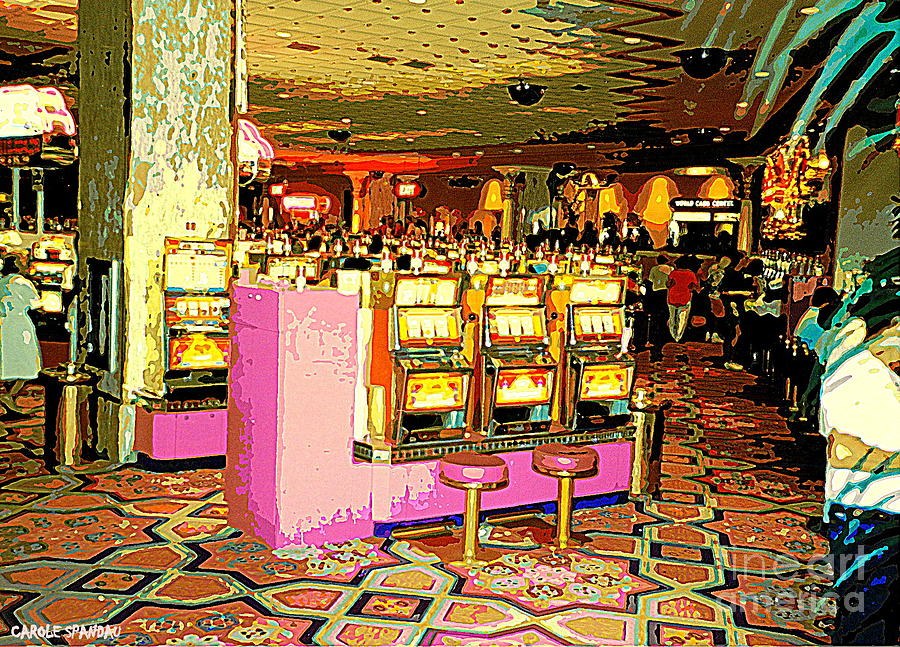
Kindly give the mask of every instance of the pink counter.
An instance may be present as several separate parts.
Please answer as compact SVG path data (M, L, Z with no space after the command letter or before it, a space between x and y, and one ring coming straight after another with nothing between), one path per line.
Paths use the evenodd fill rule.
M346 296L330 290L276 291L238 285L233 289L231 390L229 402L226 489L230 525L256 536L274 548L300 544L318 544L374 535L375 524L410 521L457 514L463 512L463 494L437 482L437 460L396 464L363 463L352 459L354 403L359 371L357 347L358 296ZM499 509L551 501L556 498L556 481L532 472L530 450L500 454L509 464L510 484L506 489L483 494L483 509ZM576 497L626 491L629 486L632 447L627 441L596 445L601 461L598 476L576 482Z

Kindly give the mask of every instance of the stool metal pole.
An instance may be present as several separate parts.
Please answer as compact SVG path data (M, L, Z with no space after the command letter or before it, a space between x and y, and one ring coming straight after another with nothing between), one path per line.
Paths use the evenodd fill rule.
M466 484L466 497L464 519L464 546L462 560L458 562L454 562L453 565L470 568L484 565L486 562L477 559L478 534L480 510L481 489L478 484Z
M567 548L570 543L570 533L572 513L573 483L573 478L570 476L558 476L558 499L557 522L557 538L556 545L560 548Z

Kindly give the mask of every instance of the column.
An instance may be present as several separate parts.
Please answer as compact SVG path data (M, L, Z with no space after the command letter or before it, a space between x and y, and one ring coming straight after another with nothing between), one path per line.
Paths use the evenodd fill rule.
M370 206L368 186L369 171L344 171L344 175L350 179L352 184L353 204L351 205L352 213L352 218L351 229L352 233L358 233L369 226Z
M98 449L112 460L128 460L133 443L135 406L162 395L167 356L163 335L163 253L165 237L228 238L232 233L236 210L234 79L234 0L82 0L79 9L80 97L80 169L79 184L80 274L88 290L80 311L86 314L81 327L82 360L102 365L98 419ZM97 302L105 296L111 300L104 307ZM104 348L89 348L101 339ZM92 288L103 285L103 297Z
M552 169L544 167L524 165L497 166L493 169L503 174L510 186L509 200L505 200L505 206L503 216L502 235L516 241L522 240L523 236L531 233L532 223L536 218L540 220L549 228L551 219L550 206L550 196L546 181ZM521 190L514 190L513 186L520 174L524 176L524 185Z

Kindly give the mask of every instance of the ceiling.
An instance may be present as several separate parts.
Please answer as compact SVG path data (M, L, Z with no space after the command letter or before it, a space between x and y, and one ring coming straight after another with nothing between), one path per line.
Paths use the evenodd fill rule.
M738 105L750 65L731 65L731 69L702 81L685 76L675 52L698 47L745 48L747 64L783 8L788 7L779 38L785 41L808 16L799 12L813 0L775 3L770 0L568 0L318 0L313 4L291 0L247 0L247 34L252 112L262 124L264 132L283 146L335 146L326 131L343 128L354 133L347 147L358 150L422 150L523 142L624 119L649 119L671 129L707 126L750 130ZM548 87L544 99L533 107L512 103L505 87L521 78Z
M656 137L670 145L704 127L729 144L747 138L793 97L801 100L810 79L834 47L834 42L816 42L818 34L855 6L885 4L888 0L518 0L245 0L250 110L265 135L283 149L371 152L395 151L446 152L457 148L469 155L480 149L513 151L574 142L617 143ZM53 83L77 98L77 0L0 0L0 82ZM701 79L685 74L681 58L686 50L717 47L728 58L718 72ZM512 103L506 86L521 79L548 87L542 100L532 107ZM791 73L766 79L761 63L784 65ZM339 146L327 133L334 130L351 131L350 141ZM806 46L806 57L793 59L800 45ZM765 81L776 91L766 95Z

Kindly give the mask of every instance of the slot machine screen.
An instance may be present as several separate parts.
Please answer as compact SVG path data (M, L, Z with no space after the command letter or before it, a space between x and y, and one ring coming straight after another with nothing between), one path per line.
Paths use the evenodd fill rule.
M629 397L630 389L633 376L633 366L622 364L600 364L586 366L581 378L580 391L580 399L585 400L617 400Z
M551 399L554 374L552 370L546 369L524 368L526 369L513 369L501 371L497 382L496 405L527 405L542 404L547 402Z
M402 277L397 279L395 290L395 304L400 307L413 306L454 306L457 302L458 279L450 277Z
M450 308L408 308L398 309L397 318L398 339L402 347L419 346L458 346L462 344L461 331L461 325L457 310Z
M517 306L538 305L542 303L544 286L544 279L536 276L522 277L509 277L491 276L488 282L485 301L486 306Z
M229 366L230 339L220 337L209 337L202 333L194 333L185 336L170 338L169 343L169 368L175 370L223 369Z
M488 327L491 343L497 345L502 345L514 343L543 343L546 336L545 317L543 308L511 307L507 308L491 308L488 312Z
M175 327L194 329L227 329L229 318L230 302L228 298L219 296L180 295L176 296L167 295L165 300L166 306L166 323L170 328Z
M467 384L465 375L453 373L421 373L410 375L407 380L405 407L406 411L414 412L452 410L462 408L464 404Z
M622 336L624 325L624 311L620 308L584 307L578 307L573 314L575 337L580 341L619 341Z
M575 279L570 290L570 302L574 304L619 305L624 302L625 281L623 277Z
M195 240L166 238L165 290L176 290L210 292L219 291L226 291L231 270L231 242L226 240Z

